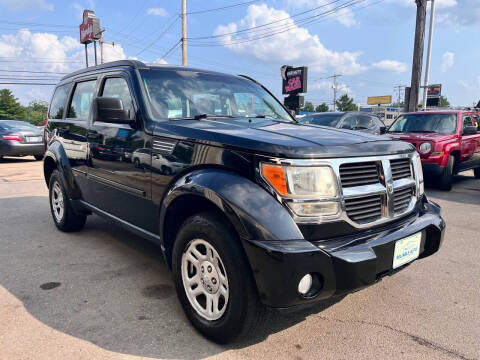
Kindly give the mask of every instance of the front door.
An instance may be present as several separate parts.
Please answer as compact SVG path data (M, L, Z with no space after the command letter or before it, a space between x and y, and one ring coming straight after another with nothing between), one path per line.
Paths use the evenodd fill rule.
M155 225L155 213L152 209L151 194L151 136L145 133L142 125L137 118L137 107L135 99L132 95L129 76L123 73L111 73L101 79L98 96L119 98L123 101L124 108L130 110L131 120L137 119L136 125L116 124L98 121L91 124L88 131L89 157L88 177L91 185L91 191L88 202L106 212L143 229L154 233L158 231Z

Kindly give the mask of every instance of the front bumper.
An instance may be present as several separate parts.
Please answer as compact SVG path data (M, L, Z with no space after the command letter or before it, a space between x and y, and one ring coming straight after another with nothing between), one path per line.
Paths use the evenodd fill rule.
M423 172L425 177L433 177L438 176L442 174L445 168L441 166L437 163L427 163L423 162L422 165Z
M24 144L14 141L5 141L0 143L0 156L18 156L39 155L43 155L45 151L44 144L42 143L36 143Z
M374 283L383 277L394 272L392 268L395 242L418 232L423 232L419 258L424 258L433 254L441 247L446 224L440 215L440 207L424 199L420 211L404 220L377 230L324 241L310 242L303 240L273 241L244 241L244 247L247 254L262 302L269 307L282 308L305 304L356 291ZM312 297L306 298L300 295L297 290L300 279L307 273L314 273L320 281L319 291ZM403 269L405 265L394 271Z

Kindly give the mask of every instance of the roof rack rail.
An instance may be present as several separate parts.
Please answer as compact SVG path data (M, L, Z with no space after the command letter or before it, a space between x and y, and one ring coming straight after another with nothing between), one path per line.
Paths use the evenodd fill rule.
M94 66L84 68L71 73L66 75L61 79L62 81L71 77L89 72L107 68L124 66L128 66L132 67L136 69L145 68L149 67L142 62L137 60L120 60L118 61L114 61Z

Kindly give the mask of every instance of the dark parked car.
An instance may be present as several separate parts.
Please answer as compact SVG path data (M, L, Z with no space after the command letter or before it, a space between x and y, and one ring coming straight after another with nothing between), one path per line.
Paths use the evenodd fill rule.
M14 120L0 120L0 159L5 156L24 156L33 155L36 160L42 160L44 152L45 152L43 130L27 122Z
M326 112L322 113L318 113L310 114L300 119L299 122L305 124L335 127L335 128L352 130L361 131L373 134L383 134L387 131L385 125L376 115L360 112Z
M51 211L56 226L63 231L80 231L90 213L95 213L160 245L166 262L172 271L178 297L189 320L205 336L217 342L226 342L240 336L251 336L268 308L287 308L306 305L361 289L403 268L413 261L434 254L441 246L445 225L438 205L428 201L424 193L420 158L412 145L385 137L338 129L299 124L274 96L260 84L249 78L183 67L146 65L137 61L118 61L81 70L64 77L55 89L46 126L48 148L44 159L44 173L49 192ZM125 162L121 157L105 157L96 150L104 144L113 149L118 145L138 161Z

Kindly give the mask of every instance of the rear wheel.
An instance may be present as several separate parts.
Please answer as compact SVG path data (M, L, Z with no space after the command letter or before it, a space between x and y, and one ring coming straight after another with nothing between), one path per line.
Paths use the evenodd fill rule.
M60 172L58 170L54 170L50 178L49 185L49 192L50 206L53 219L58 229L67 232L78 231L84 227L86 220L86 215L80 215L75 213L72 207L64 187Z
M474 174L475 178L480 179L480 168L475 168L474 170Z
M439 185L440 189L447 191L450 191L452 188L453 175L453 171L455 163L455 159L453 156L449 156L449 158L446 166L443 170L439 181Z
M35 160L39 161L44 159L42 158L45 156L41 155L34 155Z
M224 343L250 335L262 320L265 313L265 308L259 301L251 272L234 231L225 225L224 221L212 213L201 213L191 217L185 221L178 232L174 246L172 263L174 280L178 296L186 315L194 327L206 337L218 343Z

